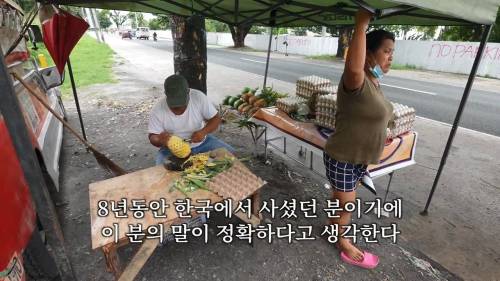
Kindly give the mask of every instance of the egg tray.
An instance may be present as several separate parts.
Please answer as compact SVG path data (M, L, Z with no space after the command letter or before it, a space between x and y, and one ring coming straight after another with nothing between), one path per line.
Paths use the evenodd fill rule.
M393 112L393 119L390 123L388 127L388 132L387 134L389 138L393 138L412 130L413 130L416 116L416 112L414 108L404 105L396 103L392 103L394 109Z
M324 86L320 88L316 91L318 95L332 95L337 93L337 89L338 87L339 86L331 84L333 85Z
M331 95L325 95L319 96L316 102L315 107L315 111L318 112L332 113L333 114L336 109L337 97L337 95L329 94Z
M331 84L331 81L328 79L320 77L315 75L310 75L312 76L307 76L299 78L296 82L296 86L311 89L316 89L320 88L324 86L327 86Z
M254 193L263 186L266 182L264 181L253 173L244 165L240 161L235 161L231 168L215 176L207 183L207 187L214 192L225 199L232 199L235 203L245 199Z
M297 111L299 104L304 103L308 103L308 100L302 97L294 96L290 96L292 97L281 98L277 100L276 105L279 109L288 114Z
M316 118L314 119L314 123L319 126L330 129L335 129L335 116L333 115L326 114L320 113L316 113Z

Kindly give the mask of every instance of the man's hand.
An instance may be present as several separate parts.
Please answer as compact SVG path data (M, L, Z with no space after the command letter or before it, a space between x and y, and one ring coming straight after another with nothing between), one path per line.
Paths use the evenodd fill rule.
M166 146L168 141L171 136L172 135L165 131L160 134L159 133L159 138L160 144L161 142L163 146Z
M207 134L202 130L197 131L193 133L191 137L191 141L192 143L196 143L200 142L204 140Z
M157 147L165 147L171 135L171 134L165 131L159 134L149 134L149 139L151 144Z

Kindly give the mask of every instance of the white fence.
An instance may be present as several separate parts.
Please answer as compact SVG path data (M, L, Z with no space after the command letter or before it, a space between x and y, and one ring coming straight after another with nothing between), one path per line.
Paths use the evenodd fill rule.
M422 69L465 74L470 72L479 44L474 42L425 41L397 40L394 58L394 63L400 65L410 65ZM284 42L288 42L288 53L309 56L313 55L336 54L338 41L337 37L315 37L282 35L277 36L273 36L271 50L284 53L286 47ZM500 78L500 43L488 43L481 64L478 70L478 75ZM245 45L258 50L267 50L269 39L269 35L262 35L248 34L245 40ZM211 45L229 46L233 46L232 38L230 33L221 33L207 32L207 43ZM158 31L159 36L165 38L171 38L171 33L169 29L168 31Z
M398 41L396 43L396 49L394 59L395 63L403 65L413 65L419 68L430 70L467 74L470 72L473 62L478 50L479 43L475 42L461 42L439 41ZM500 78L500 43L488 43L484 52L482 60L477 75Z

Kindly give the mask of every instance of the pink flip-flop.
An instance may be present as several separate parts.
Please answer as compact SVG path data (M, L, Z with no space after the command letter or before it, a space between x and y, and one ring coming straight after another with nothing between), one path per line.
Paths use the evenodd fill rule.
M363 260L359 261L355 261L342 251L340 255L342 260L347 263L367 269L372 269L376 267L378 265L379 261L379 257L375 255L365 251L363 251Z

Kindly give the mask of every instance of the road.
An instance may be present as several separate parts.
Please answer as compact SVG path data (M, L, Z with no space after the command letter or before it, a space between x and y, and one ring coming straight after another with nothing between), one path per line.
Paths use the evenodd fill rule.
M425 82L397 77L391 77L390 73L381 80L384 94L392 101L414 107L419 116L450 124L453 122L464 88L431 82ZM500 137L500 92L473 90L472 90L465 110L461 120L461 126L470 129L494 135ZM316 75L328 78L337 84L343 70L333 65L322 61L306 63L302 60L271 58L269 69L269 76L275 79L293 83L301 76ZM265 70L265 57L225 50L224 48L209 48L207 56L209 63L222 65L257 74L263 75ZM157 42L141 40L133 40L135 42L172 52L172 41L166 40L161 40Z

